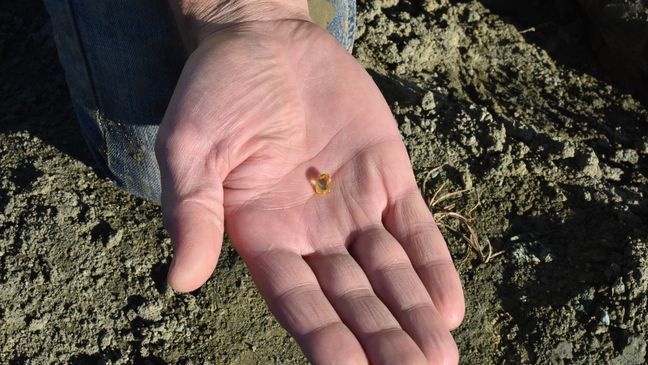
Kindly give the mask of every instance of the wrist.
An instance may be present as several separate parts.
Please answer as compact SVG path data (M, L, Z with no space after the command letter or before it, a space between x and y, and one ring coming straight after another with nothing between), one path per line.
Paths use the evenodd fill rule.
M270 21L288 19L303 20L310 21L308 6L307 0L169 0L172 9L184 41L189 50L193 50L205 39L215 32L237 24L256 21Z

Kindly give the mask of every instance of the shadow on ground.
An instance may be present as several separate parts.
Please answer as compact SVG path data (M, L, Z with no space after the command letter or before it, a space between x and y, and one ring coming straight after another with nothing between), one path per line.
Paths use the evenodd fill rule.
M0 7L0 72L3 76L0 88L0 133L4 134L25 131L66 154L96 169L97 168L83 139L71 106L63 71L59 63L49 24L48 16L41 1L26 1L24 2L8 2ZM34 19L24 19L24 14L30 14Z
M556 61L579 72L588 74L612 84L624 91L632 94L642 101L644 105L648 105L648 89L646 85L648 74L646 59L648 48L648 23L645 19L621 20L623 11L615 8L632 7L619 1L613 1L606 5L602 2L591 2L579 0L478 0L488 9L514 25L524 36L527 41L536 45L543 49ZM605 5L615 9L606 12ZM465 2L459 0L452 2Z

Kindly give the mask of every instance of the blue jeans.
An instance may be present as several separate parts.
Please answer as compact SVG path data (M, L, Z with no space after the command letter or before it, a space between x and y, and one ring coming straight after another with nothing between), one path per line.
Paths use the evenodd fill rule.
M51 18L60 60L64 69L74 108L84 136L95 159L101 168L113 181L133 194L155 201L160 200L160 175L154 152L154 144L158 129L187 56L166 0L91 0L43 0ZM325 27L347 50L352 48L355 25L355 0L309 0L314 20Z

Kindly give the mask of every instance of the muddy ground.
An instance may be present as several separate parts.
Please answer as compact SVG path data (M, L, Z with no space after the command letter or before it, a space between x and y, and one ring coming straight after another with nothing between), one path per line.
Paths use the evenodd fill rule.
M386 0L360 2L355 56L369 69L391 104L420 182L429 198L440 188L442 192L467 191L435 206L437 213L449 208L470 217L481 244L503 254L484 262L451 228L461 228L449 219L445 231L462 276L467 300L466 320L454 333L465 364L642 364L646 362L648 259L648 113L645 95L607 71L590 39L591 25L577 12L552 1L441 1ZM25 0L0 4L0 292L0 363L159 364L171 363L280 364L306 363L298 347L267 311L237 254L226 244L216 273L203 289L188 295L175 295L163 284L172 248L161 222L159 207L118 190L95 169L75 121L43 7L38 0Z

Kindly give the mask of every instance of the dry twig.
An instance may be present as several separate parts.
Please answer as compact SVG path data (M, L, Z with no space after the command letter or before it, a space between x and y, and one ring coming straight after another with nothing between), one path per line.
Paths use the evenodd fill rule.
M454 204L448 204L442 207L440 203L469 191L465 189L453 192L444 192L447 183L443 182L428 201L428 206L433 212L434 217L438 225L447 229L459 235L466 243L468 248L464 258L462 264L468 260L471 250L475 252L484 263L488 263L494 258L502 254L502 251L497 252L493 252L493 248L488 239L481 243L477 234L471 223L472 215L481 204L481 199L477 192L477 203L464 215L454 211ZM432 173L444 167L440 166L428 172L423 183L423 191L424 197L426 192L426 185ZM453 220L459 223L459 228L454 228L448 221Z

